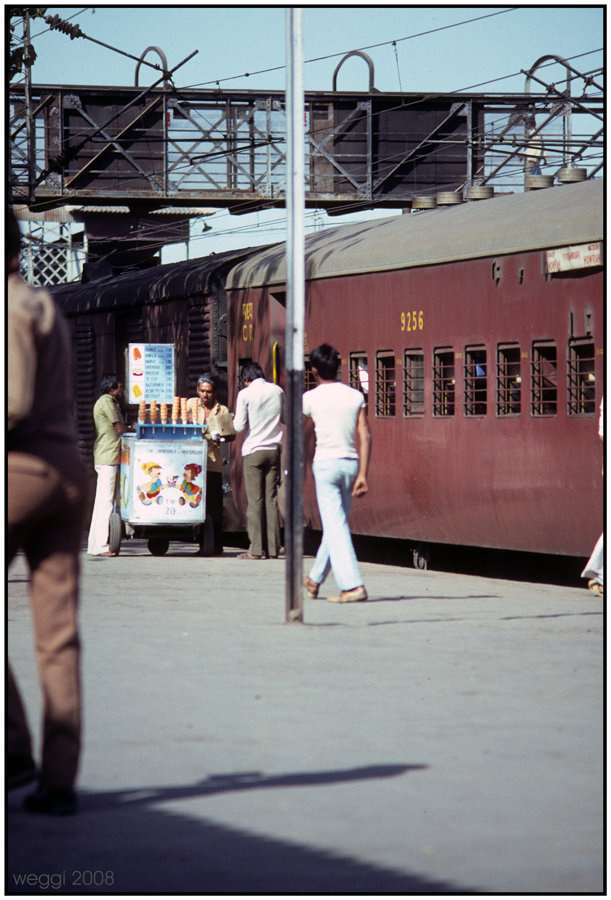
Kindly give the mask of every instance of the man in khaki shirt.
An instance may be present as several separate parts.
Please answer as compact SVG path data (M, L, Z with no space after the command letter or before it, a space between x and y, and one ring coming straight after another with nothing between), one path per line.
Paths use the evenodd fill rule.
M74 787L80 753L81 733L80 647L77 619L79 584L79 554L87 492L87 476L79 451L73 413L74 404L70 363L71 351L65 322L45 290L28 286L18 273L20 233L12 212L7 218L8 279L7 340L7 561L8 565L20 548L25 554L30 572L30 595L37 658L43 698L42 760L39 773L33 763L31 738L22 701L10 665L7 674L6 739L7 762L6 777L8 789L39 777L39 788L25 800L27 810L60 815L76 811Z

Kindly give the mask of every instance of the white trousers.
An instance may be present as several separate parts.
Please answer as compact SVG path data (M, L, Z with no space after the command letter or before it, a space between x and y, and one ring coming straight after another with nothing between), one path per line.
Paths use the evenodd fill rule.
M358 472L359 464L358 459L340 458L314 462L312 468L315 480L317 500L323 529L322 540L309 577L318 584L322 583L332 569L335 580L340 591L346 591L362 585L363 581L352 541L348 520L352 502L352 489Z
M109 520L112 512L116 479L119 469L119 465L96 465L97 481L96 492L89 533L87 553L93 555L99 555L109 551Z
M600 535L591 556L585 568L581 574L581 577L596 580L599 584L604 585L604 533Z

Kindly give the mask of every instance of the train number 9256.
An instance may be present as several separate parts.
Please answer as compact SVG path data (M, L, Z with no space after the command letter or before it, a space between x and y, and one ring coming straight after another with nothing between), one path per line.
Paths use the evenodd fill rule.
M424 328L424 314L423 310L413 310L401 313L401 331L408 332L422 331Z

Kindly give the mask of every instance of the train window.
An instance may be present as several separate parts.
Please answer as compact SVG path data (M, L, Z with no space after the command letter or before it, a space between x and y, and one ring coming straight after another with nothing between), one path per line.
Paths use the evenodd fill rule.
M369 372L367 356L364 352L354 352L349 354L349 382L350 386L362 392L367 400L369 392Z
M395 417L396 389L395 358L393 351L381 351L376 354L376 405L375 412L377 416L384 417Z
M519 415L521 411L521 358L519 345L506 345L497 347L497 415L502 416Z
M541 342L532 345L531 374L531 415L536 416L551 416L557 414L557 396L558 392L557 379L557 349L555 344L547 342Z
M487 414L487 350L483 347L466 347L465 351L464 364L464 410L466 416L481 416Z
M304 392L312 389L316 387L316 383L312 369L311 363L308 356L304 360L304 379L303 390Z
M405 417L415 417L424 415L424 355L421 349L404 351L404 380L403 403L403 413Z
M594 345L591 340L573 340L569 342L568 355L567 382L567 410L569 415L593 415L595 411L595 358Z
M439 349L434 351L433 360L433 415L438 416L453 416L455 412L455 358L453 349Z

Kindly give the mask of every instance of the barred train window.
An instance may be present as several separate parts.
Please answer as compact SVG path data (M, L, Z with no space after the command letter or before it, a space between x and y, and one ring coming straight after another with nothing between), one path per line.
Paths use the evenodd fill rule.
M304 360L304 383L303 388L304 392L312 389L316 387L316 383L312 369L312 366L308 356Z
M485 347L466 347L465 351L464 370L464 411L466 416L481 416L487 414L487 353Z
M424 355L421 349L404 351L404 380L403 403L403 413L405 417L423 416L424 412Z
M367 400L369 392L369 372L367 359L367 355L362 352L352 352L349 357L349 382L350 386L362 392Z
M439 349L434 351L433 358L433 416L453 416L455 412L455 361L453 349Z
M549 342L534 343L532 347L531 370L531 415L536 416L551 416L557 414L557 396L558 392L557 379L557 353L556 344Z
M376 415L382 417L391 417L395 416L395 406L396 384L395 364L394 351L379 351L376 355Z
M502 416L519 415L521 411L521 355L519 345L507 345L497 347L497 415Z
M309 355L304 358L304 378L303 391L314 389L317 385L314 375ZM342 379L342 363L340 358L335 380L340 383Z
M567 410L569 415L592 415L595 411L595 360L594 343L590 340L578 339L569 342L567 376Z

